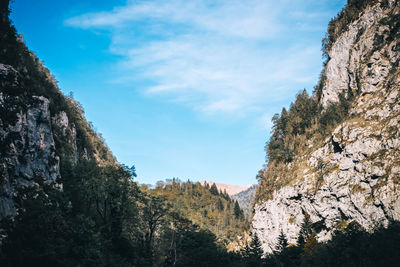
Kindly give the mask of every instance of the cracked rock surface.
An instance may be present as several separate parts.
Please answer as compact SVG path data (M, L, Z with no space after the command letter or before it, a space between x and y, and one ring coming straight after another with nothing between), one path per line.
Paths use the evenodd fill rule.
M31 186L40 183L47 183L52 182L60 177L59 168L59 158L55 153L55 144L53 136L51 119L48 99L42 96L33 96L28 103L24 98L17 94L5 93L19 90L21 86L19 73L12 68L11 66L0 64L0 78L1 82L0 101L2 112L0 119L0 142L1 146L0 171L0 219L7 216L15 216L16 210L12 199L15 193L15 188L23 186Z
M260 239L265 253L271 253L275 247L281 230L292 244L296 242L306 212L314 224L318 241L325 241L331 238L333 232L340 224L356 221L368 230L372 230L375 225L387 223L389 219L400 220L400 74L400 43L398 39L390 39L386 35L390 26L386 22L399 14L399 4L395 1L389 1L389 7L381 7L380 3L366 9L360 16L336 41L329 52L330 59L325 67L326 81L322 90L321 103L325 107L331 102L337 102L339 93L345 90L354 91L356 96L348 119L338 126L322 144L312 146L314 150L295 163L304 166L304 175L289 185L275 191L271 199L255 204L252 226ZM383 36L383 43L374 42L379 35Z

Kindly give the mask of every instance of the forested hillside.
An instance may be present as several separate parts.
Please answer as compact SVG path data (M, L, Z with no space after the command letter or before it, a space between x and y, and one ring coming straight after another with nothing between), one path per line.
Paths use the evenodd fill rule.
M191 221L202 229L208 230L216 235L218 241L226 245L237 239L238 236L243 236L246 231L248 231L249 224L244 215L243 211L239 206L238 202L231 199L229 195L218 190L214 183L211 187L207 184L203 185L199 183L187 182L183 182L173 179L165 183L159 182L154 189L149 190L143 187L143 189L153 195L157 196L166 200L172 211Z
M251 216L252 210L251 212L252 205L254 201L257 186L255 185L254 185L249 188L232 196L232 199L236 200L239 204L239 205L243 210L248 218Z

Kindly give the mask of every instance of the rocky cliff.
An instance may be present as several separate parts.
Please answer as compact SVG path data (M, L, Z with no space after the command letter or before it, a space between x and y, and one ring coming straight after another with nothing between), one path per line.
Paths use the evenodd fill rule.
M15 215L17 211L14 201L19 188L30 186L39 186L44 183L53 183L62 188L62 177L63 165L66 161L77 162L80 158L95 159L100 163L115 162L114 158L99 135L92 129L83 116L83 111L80 105L71 97L65 97L60 91L54 78L37 57L26 48L22 36L17 36L15 29L8 19L8 0L7 3L0 6L1 19L0 26L0 220L5 217Z
M390 219L400 220L400 134L399 130L400 120L400 4L398 0L358 1L364 3L358 11L357 15L344 26L334 28L344 21L343 16L353 12L349 3L344 9L330 24L331 36L327 51L327 61L313 96L325 112L329 105L338 101L341 94L352 95L350 106L346 118L333 128L321 142L311 138L307 143L307 150L286 164L277 173L272 161L259 174L262 182L267 183L272 176L279 180L291 176L290 181L281 186L270 190L267 197L260 197L264 192L258 191L254 217L252 222L253 230L261 240L264 251L268 253L275 248L279 234L283 232L290 243L296 243L300 228L306 214L310 216L318 241L329 240L334 230L344 226L352 221L356 221L366 229L371 230L378 224L386 224Z

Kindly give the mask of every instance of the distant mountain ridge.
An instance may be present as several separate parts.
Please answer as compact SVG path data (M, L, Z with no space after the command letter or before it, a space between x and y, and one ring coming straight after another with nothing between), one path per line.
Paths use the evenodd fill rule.
M226 184L216 183L212 181L201 181L199 182L203 185L206 184L206 183L210 185L210 186L215 183L216 187L221 191L224 192L224 190L231 196L232 196L246 190L252 186L254 186L251 184L243 186Z
M231 197L233 200L238 201L240 208L245 212L246 216L249 216L251 213L251 206L254 200L256 191L257 185L253 185L251 186L245 190L231 196Z

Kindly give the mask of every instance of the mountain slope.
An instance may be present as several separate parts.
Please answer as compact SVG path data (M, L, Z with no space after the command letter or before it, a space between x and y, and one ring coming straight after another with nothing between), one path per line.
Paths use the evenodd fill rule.
M246 190L252 186L251 184L249 185L242 186L227 184L216 183L212 181L201 181L199 182L203 185L207 184L211 187L214 183L215 184L218 190L222 192L226 192L228 195L232 196L236 194L245 190Z
M238 236L243 236L244 232L248 230L249 224L243 215L243 211L235 209L235 203L228 195L215 192L208 187L200 183L186 182L182 182L173 180L165 184L159 183L154 189L148 190L151 194L155 194L164 198L171 204L172 210L181 216L191 221L202 229L210 231L216 235L217 239L227 245L229 243L237 239Z
M305 92L301 93L288 111L283 110L281 114L274 117L274 130L267 149L269 161L267 167L259 172L260 183L256 196L255 212L252 224L255 233L260 237L265 252L271 252L275 247L281 232L285 235L290 243L296 243L303 221L309 216L318 241L324 241L330 239L334 230L345 226L354 220L369 231L377 224L400 219L400 197L397 192L400 188L400 135L399 131L400 119L400 77L399 73L400 51L400 3L396 1L355 1L349 1L343 10L330 24L324 46L327 60L319 82L312 97L308 98Z
M251 212L250 209L255 197L256 189L256 185L253 185L247 189L231 196L232 199L238 201L238 202L240 206L247 215L250 215Z

